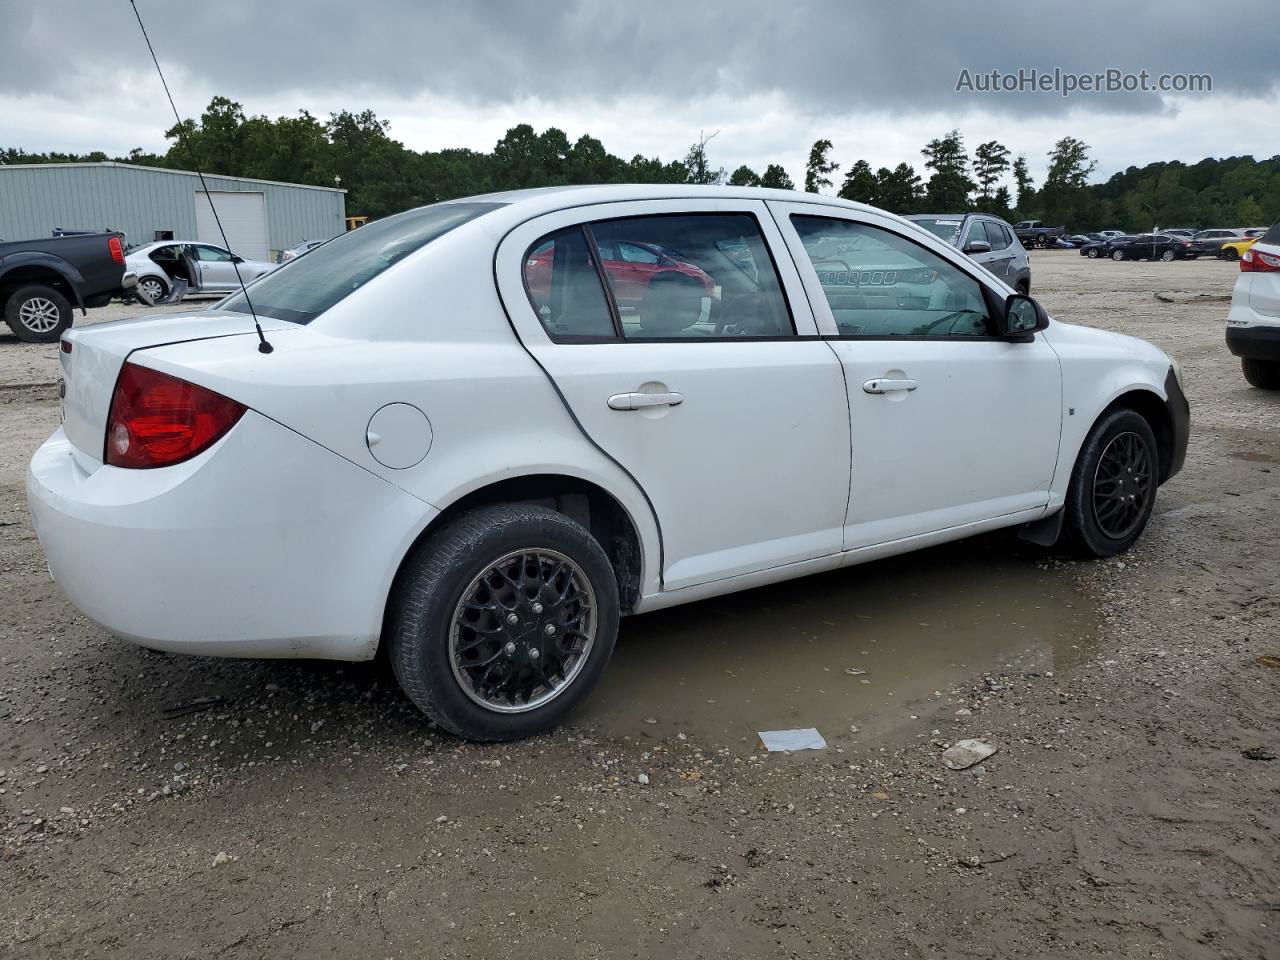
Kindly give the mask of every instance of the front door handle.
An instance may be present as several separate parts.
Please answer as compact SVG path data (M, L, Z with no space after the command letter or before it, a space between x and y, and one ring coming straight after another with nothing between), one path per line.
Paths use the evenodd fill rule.
M876 378L864 382L863 391L869 394L884 394L899 391L913 391L917 389L918 381L911 379L892 379Z
M608 405L610 409L622 411L662 406L675 406L681 404L685 398L679 392L657 393L633 392L614 395L608 398Z

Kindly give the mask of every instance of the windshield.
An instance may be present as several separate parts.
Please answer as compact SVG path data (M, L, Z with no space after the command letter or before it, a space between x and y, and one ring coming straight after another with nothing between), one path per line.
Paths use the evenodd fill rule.
M958 237L958 232L962 223L962 219L957 217L935 218L922 217L918 218L912 217L913 221L927 230L950 244L955 245Z
M461 202L436 204L378 220L342 235L278 267L252 284L249 293L257 314L306 325L345 297L409 255L456 227L504 205L490 202ZM220 309L248 314L250 310L241 291L218 304Z

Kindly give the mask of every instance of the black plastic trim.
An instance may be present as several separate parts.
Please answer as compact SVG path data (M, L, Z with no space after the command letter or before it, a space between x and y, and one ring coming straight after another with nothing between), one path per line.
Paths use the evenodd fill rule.
M1174 476L1181 470L1185 462L1189 440L1190 428L1190 406L1171 365L1165 378L1166 406L1172 426L1173 444L1168 471L1161 480L1161 484Z
M1280 361L1280 326L1227 326L1225 335L1227 347L1233 355L1244 358L1268 361Z

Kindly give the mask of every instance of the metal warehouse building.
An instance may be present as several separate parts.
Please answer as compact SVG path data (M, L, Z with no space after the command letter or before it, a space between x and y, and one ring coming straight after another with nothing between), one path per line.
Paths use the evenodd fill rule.
M130 244L139 245L158 240L200 241L222 245L221 237L196 173L112 162L14 165L0 165L0 239L13 240L47 237L55 230L118 230L126 233ZM236 177L204 175L232 252L249 259L269 259L275 251L293 248L304 241L332 237L345 230L345 190Z

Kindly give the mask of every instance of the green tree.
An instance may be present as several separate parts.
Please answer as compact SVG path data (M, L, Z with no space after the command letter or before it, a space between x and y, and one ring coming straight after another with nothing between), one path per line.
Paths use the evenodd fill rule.
M1043 187L1039 193L1039 203L1043 218L1055 224L1076 224L1084 220L1089 198L1085 191L1088 177L1096 167L1096 162L1088 159L1089 146L1082 141L1069 136L1060 139L1048 153L1050 163ZM1154 196L1147 199L1145 206L1153 222L1159 215L1159 205Z
M1018 155L1012 165L1012 172L1015 182L1017 194L1016 199L1016 209L1021 218L1026 218L1030 215L1035 198L1035 192L1034 183L1029 173L1027 161L1024 155Z
M684 160L684 165L687 171L687 182L692 184L717 185L724 183L725 177L725 168L711 168L707 155L706 145L718 135L718 131L708 136L700 134L699 140L691 146Z
M1010 150L997 141L993 140L980 144L975 150L975 158L973 164L974 175L979 189L979 207L993 213L992 207L996 185L1010 166Z
M953 129L942 137L930 141L921 152L925 158L925 167L933 172L926 184L926 205L940 213L965 211L969 206L969 196L976 186L967 174L968 160L962 136L958 130Z
M1247 227L1264 225L1265 214L1263 208L1253 196L1249 195L1237 205L1237 222L1241 225Z
M761 178L761 186L764 187L785 190L795 190L795 185L783 167L777 164L768 164Z
M749 186L758 187L762 185L761 178L755 171L746 165L742 165L735 170L729 178L728 183L733 186Z
M839 197L849 200L870 204L877 205L877 190L878 184L876 176L869 165L865 160L858 160L848 169L843 183L838 193Z
M919 212L922 194L922 180L911 165L901 162L893 170L883 167L877 170L876 177L877 182L876 191L877 204L884 209L902 215Z
M804 192L819 193L823 187L832 187L830 175L839 169L839 165L829 160L828 155L833 147L832 141L826 139L819 139L812 145L806 165Z

